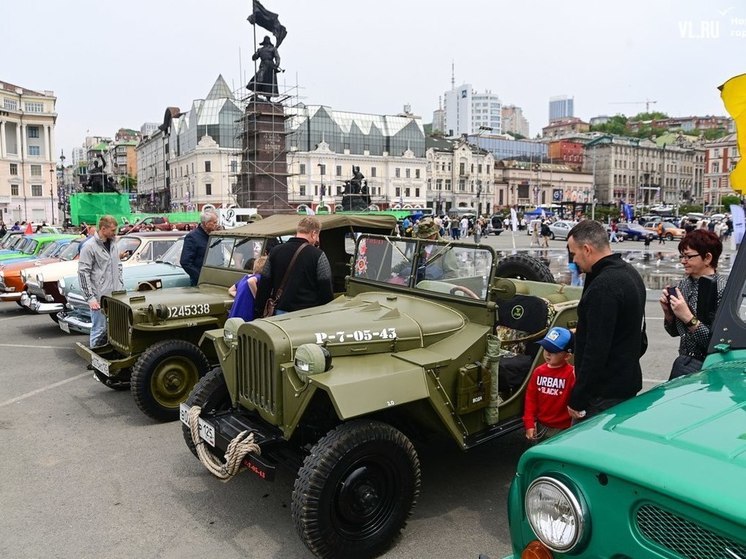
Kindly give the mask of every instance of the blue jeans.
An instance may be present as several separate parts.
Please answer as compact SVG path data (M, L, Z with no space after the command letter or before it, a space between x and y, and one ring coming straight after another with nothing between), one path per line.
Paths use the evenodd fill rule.
M92 324L90 334L89 345L91 348L107 344L107 321L105 316L101 310L91 310L91 322Z

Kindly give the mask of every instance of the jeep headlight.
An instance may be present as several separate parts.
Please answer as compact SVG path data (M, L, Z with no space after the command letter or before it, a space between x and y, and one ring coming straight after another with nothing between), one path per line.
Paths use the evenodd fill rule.
M586 519L579 500L571 490L563 483L552 477L544 476L538 478L532 482L527 491L525 498L525 504L526 516L533 531L542 543L552 550L558 552L568 552L575 548L580 540L586 527Z
M319 345L311 343L299 345L295 353L294 364L295 371L301 379L305 379L310 375L328 371L331 367L331 356L327 349Z
M237 317L233 317L226 320L224 325L224 329L223 336L226 343L233 346L237 344L237 333L239 328L245 321L241 318Z

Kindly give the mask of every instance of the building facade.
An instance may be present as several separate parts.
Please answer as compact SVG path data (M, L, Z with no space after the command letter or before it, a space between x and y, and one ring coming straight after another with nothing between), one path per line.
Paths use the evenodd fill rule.
M502 133L502 103L497 95L488 90L481 94L473 90L471 84L463 84L444 93L445 100L443 109L445 113L444 134L449 137L458 137L464 134L477 134L482 130L489 130L493 133L498 134Z
M590 129L590 125L578 118L571 117L569 118L553 120L548 126L542 128L542 136L545 138L558 138L569 135L588 132Z
M554 163L561 163L567 165L577 171L581 171L583 165L585 150L585 142L569 139L561 139L548 142L548 157Z
M163 211L170 206L170 201L166 200L167 187L165 161L165 140L163 132L156 127L156 131L143 137L135 149L136 155L138 190L138 207L145 211L152 212Z
M714 141L705 143L705 165L703 195L704 205L720 208L722 196L738 194L732 188L730 181L730 174L740 159L736 134L731 134Z
M502 130L506 133L513 132L521 135L526 138L530 137L529 130L529 124L523 113L522 108L512 105L507 105L502 107Z
M472 208L480 214L492 214L495 205L494 192L494 175L495 159L490 152L468 142L463 138L459 140L428 138L428 148L426 153L427 167L427 177L426 204L434 213L442 214L453 208Z
M426 201L426 185L425 136L420 117L406 113L392 116L336 111L328 107L300 105L286 110L290 117L286 122L288 181L288 202L294 206L304 205L315 210L320 206L332 209L340 205L344 182L352 177L352 167L359 167L365 178L372 204L381 209L398 208L424 208Z
M56 195L57 191L55 142L56 98L51 91L39 92L0 81L0 220L6 223L25 221L55 223L60 221Z
M593 174L576 170L565 164L509 160L497 161L495 172L495 195L497 207L517 207L521 208L556 205L563 203L588 204L592 202L593 182Z
M574 98L564 95L559 96L550 97L549 104L549 123L560 120L563 120L574 117Z

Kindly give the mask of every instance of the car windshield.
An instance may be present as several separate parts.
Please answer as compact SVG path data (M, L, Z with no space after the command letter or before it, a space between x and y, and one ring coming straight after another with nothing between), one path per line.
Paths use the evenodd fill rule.
M120 260L125 261L132 257L135 252L142 242L140 238L136 237L128 236L123 236L118 241L118 247L120 254Z
M39 244L37 240L29 238L24 243L21 249L22 252L26 254L34 254L38 245Z
M383 284L408 286L418 290L447 294L468 299L486 300L494 256L492 249L472 245L448 244L421 240L362 236L358 241L353 272L354 277Z
M64 248L59 255L59 258L63 261L69 261L75 259L79 253L82 241L80 240L74 240L64 247Z
M176 266L180 266L180 259L183 246L183 238L176 241L163 255L161 258L156 260L157 262L161 262L169 264Z
M251 266L252 259L258 258L262 253L265 242L265 238L249 238L221 237L211 236L209 240L207 252L205 258L204 265L212 267L244 270Z
M57 241L48 244L39 254L39 258L44 258L57 256L69 243L68 241Z

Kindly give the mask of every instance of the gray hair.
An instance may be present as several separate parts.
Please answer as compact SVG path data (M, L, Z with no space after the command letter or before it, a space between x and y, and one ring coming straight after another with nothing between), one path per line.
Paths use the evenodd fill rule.
M610 249L608 234L602 224L593 220L583 220L578 223L568 232L568 240L571 236L578 245L588 244L599 250Z
M213 220L219 220L219 217L217 213L214 209L204 209L200 215L200 221L203 225Z

